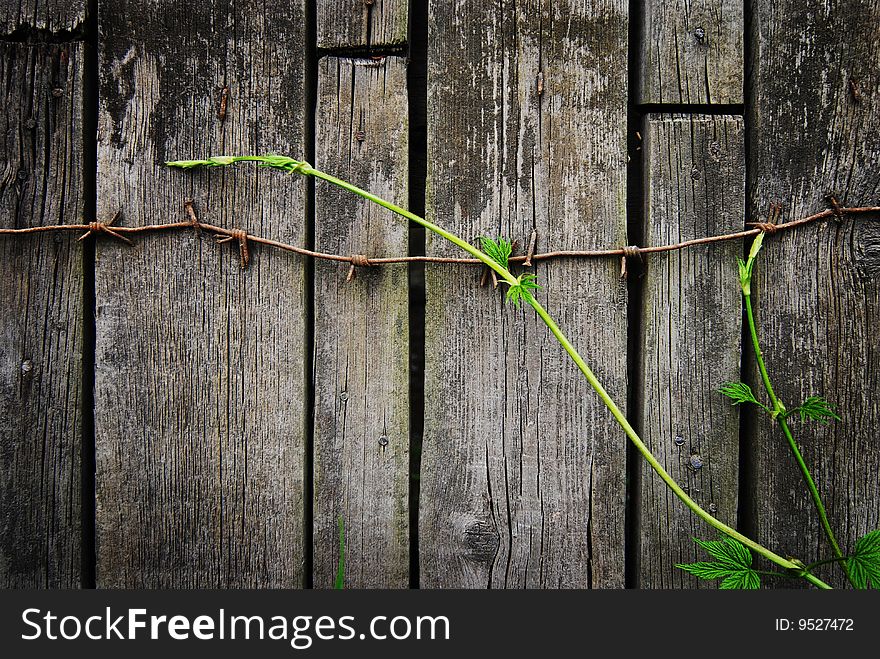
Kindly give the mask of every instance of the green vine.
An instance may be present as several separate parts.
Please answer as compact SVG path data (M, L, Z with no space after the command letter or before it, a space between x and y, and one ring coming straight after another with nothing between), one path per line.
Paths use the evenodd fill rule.
M695 564L681 567L694 574L723 579L721 588L750 588L758 586L757 572L751 568L751 550L785 570L788 574L802 578L822 589L829 589L829 585L811 573L802 562L780 556L722 522L698 505L667 472L647 447L587 364L553 319L531 293L539 288L533 274L514 276L508 264L513 245L503 239L481 238L481 250L457 236L401 207L343 180L316 169L306 162L278 155L258 156L222 156L199 160L166 162L170 166L184 169L226 166L245 161L255 162L260 166L318 178L344 189L416 223L440 236L473 256L493 270L508 287L507 300L519 307L522 300L532 307L574 362L638 451L673 493L698 517L727 537L720 541L697 541L716 559L715 563ZM860 570L876 583L876 572L880 570L871 557L880 551L880 535L877 541L860 554ZM760 233L748 261L741 264L741 279L745 296L750 294L749 287L754 260L763 238ZM764 407L783 425L786 417L784 408L771 392L772 408ZM815 403L800 408L802 415L816 414L821 407ZM753 339L757 345L752 316L749 310L750 323L753 329ZM800 455L792 438L791 443L796 455ZM769 380L765 375L765 384L770 392ZM762 375L767 374L761 360Z

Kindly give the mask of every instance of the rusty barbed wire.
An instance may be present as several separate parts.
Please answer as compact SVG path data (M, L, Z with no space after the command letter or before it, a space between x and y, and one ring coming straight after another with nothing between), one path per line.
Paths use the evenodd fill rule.
M117 211L109 222L91 222L83 224L53 225L14 229L0 228L0 235L17 235L50 232L85 232L77 239L81 241L90 237L102 235L133 245L129 235L186 229L215 234L218 243L237 242L242 270L247 268L250 260L249 244L259 244L312 258L351 264L346 281L351 281L356 268L406 263L459 264L483 264L479 259L458 257L416 256L371 257L361 254L342 255L311 250L249 233L239 228L230 229L200 221L196 214L191 200L185 200L184 205L187 221L129 227L114 225L122 211ZM561 258L582 258L619 257L621 261L621 277L627 277L626 261L631 258L643 259L645 255L679 250L695 246L751 237L763 232L772 234L830 218L839 222L846 216L874 213L880 213L880 206L842 207L833 196L828 196L830 208L796 220L778 222L783 208L777 204L771 205L767 221L746 223L754 228L731 233L692 239L672 244L645 247L633 245L605 249L583 250L559 250L536 253L537 231L531 232L527 254L511 256L508 262L530 266L537 261Z

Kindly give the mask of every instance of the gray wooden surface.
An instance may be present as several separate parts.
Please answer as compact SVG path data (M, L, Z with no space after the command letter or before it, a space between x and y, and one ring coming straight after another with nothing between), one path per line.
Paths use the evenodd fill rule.
M338 515L345 522L346 588L409 586L409 403L407 267L359 268L349 283L347 265L321 260L315 263L314 586L333 587L338 560ZM407 203L407 157L408 151L406 73L404 60L393 56L377 60L324 57L319 64L315 166L405 207ZM339 254L400 255L407 252L407 221L328 183L316 183L316 249Z
M740 381L742 307L736 259L743 247L736 241L651 256L643 279L642 364L639 382L643 439L665 467L698 504L732 527L737 525L739 434L739 412L717 391L725 382ZM744 215L745 165L743 120L739 117L651 114L646 118L645 145L645 244L657 245L741 230ZM705 555L691 538L715 539L715 531L702 523L675 497L647 465L643 465L640 492L640 588L716 587L674 568L674 564L706 559Z
M622 587L625 438L562 349L533 312L503 305L503 291L479 287L479 268L427 266L425 432L421 469L420 566L422 587ZM526 243L533 228L538 229L540 249L586 248L625 243L626 71L627 3L602 2L593 7L550 1L475 7L462 2L430 4L428 43L428 217L470 239L499 235ZM547 262L534 269L544 289L537 294L619 401L626 393L626 290L616 260ZM429 254L457 254L449 245L429 237Z
M427 266L424 437L420 465L410 474L410 389L418 394L420 370L409 375L408 267L360 268L348 284L346 267L252 245L249 269L241 270L237 245L184 231L137 236L133 247L99 236L95 266L74 233L0 238L0 586L43 587L102 587L330 587L338 560L337 516L346 522L346 587L408 586L414 564L422 587L622 587L625 568L641 587L695 587L673 564L703 557L689 538L716 536L686 513L639 460L627 469L625 436L534 313L507 306L474 266ZM539 251L625 245L628 224L653 244L737 229L779 203L787 220L825 208L830 193L844 206L880 205L880 10L872 0L649 2L635 20L638 43L630 44L626 1L494 3L435 0L413 26L414 44L427 32L427 216L470 240L499 235L525 243L536 228ZM313 145L317 164L406 205L411 166L417 177L421 138L406 125L426 98L405 84L424 75L419 48L407 45L408 2L225 2L31 0L0 5L0 67L5 111L0 114L0 227L20 227L112 219L129 226L185 219L186 198L204 221L338 253L400 255L409 249L407 224L324 184L316 184L313 217L309 181L257 168L180 172L162 166L167 159L273 152L308 158ZM777 428L753 410L736 411L715 390L741 374L763 398L748 346L742 347L735 259L746 245L736 242L651 257L630 301L616 259L562 259L538 263L538 295L619 402L630 400L647 441L701 504L782 555L810 561L830 556L800 476ZM791 408L813 393L837 403L843 420L826 426L791 421L845 551L865 532L878 527L880 391L880 216L825 222L766 239L753 287L763 350L780 397ZM658 114L716 104L745 107L746 117ZM626 187L627 160L644 173L644 190ZM636 81L626 150L629 69ZM460 254L429 236L428 254ZM408 524L418 486L418 537ZM840 572L826 566L820 576L843 586ZM94 500L90 489L92 448L97 462ZM639 111L651 114L635 136ZM88 45L99 43L93 70ZM101 12L87 21L85 4Z
M739 0L649 0L643 4L643 18L640 51L641 69L639 103L690 104L743 104L744 34L743 3Z
M0 6L0 34L7 35L16 31L23 32L31 30L46 30L57 33L62 31L73 32L82 30L84 26L87 0L8 0ZM70 37L74 35L64 35Z
M404 46L407 40L408 12L408 0L316 0L317 46L325 49L340 48L354 48L364 50L369 47Z
M306 424L304 262L292 254L252 247L250 268L241 271L237 245L219 245L188 230L176 235L137 236L135 248L112 241L99 242L96 269L96 325L97 581L100 587L296 587L304 583L304 429ZM186 173L163 167L166 160L223 153L304 153L304 11L302 2L184 4L165 0L127 3L126 11L102 4L98 157L98 215L106 221L119 209L127 226L184 219L183 202L190 197L201 219L298 244L305 242L305 180L254 168ZM219 116L222 88L228 88L225 120Z
M880 445L877 441L880 409L876 394L880 389L880 279L880 224L876 218L826 222L767 240L756 270L753 292L765 359L779 397L791 409L809 395L822 395L838 405L842 420L825 427L792 419L792 427L825 502L840 544L851 551L855 538L880 526ZM880 38L880 7L873 1L789 2L752 2L753 101L748 119L751 125L749 210L755 219L765 217L770 203L783 204L783 219L799 217L827 207L825 196L832 192L843 205L880 205L880 135L876 129L880 109ZM779 429L763 418L754 430L750 448L754 533L777 551L809 561L832 556L815 520L814 510ZM828 566L820 574L841 585L841 572Z
M81 495L83 406L81 398L83 334L83 265L81 247L64 235L38 234L19 237L0 236L0 262L4 271L0 287L0 533L0 588L75 588L81 585L82 502ZM84 171L79 167L83 130L83 48L81 44L33 45L2 43L0 47L0 78L4 81L0 119L0 227L13 228L82 222Z

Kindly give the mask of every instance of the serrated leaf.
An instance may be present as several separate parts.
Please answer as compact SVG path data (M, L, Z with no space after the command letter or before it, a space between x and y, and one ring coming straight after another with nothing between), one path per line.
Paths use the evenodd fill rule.
M733 405L738 405L744 403L751 403L758 404L758 402L749 386L741 382L728 382L719 389L720 393L733 400Z
M506 300L513 303L516 308L520 308L521 301L530 299L528 291L543 288L535 282L535 274L521 274L517 280L517 284L511 286L506 295Z
M733 569L750 569L752 562L752 556L748 549L737 541L728 537L718 541L705 541L695 538L695 542L720 563Z
M856 543L853 555L847 561L848 570L856 586L862 589L872 588L876 589L880 588L880 528L868 533L860 538Z
M731 570L715 562L697 562L688 564L677 564L674 566L702 579L709 580L724 578L731 574Z
M506 301L514 304L515 307L519 309L523 290L520 286L516 285L511 286L506 295Z
M504 269L509 269L509 258L512 252L512 243L502 238L498 238L497 241L493 239L480 236L481 250Z
M811 396L805 400L803 404L791 412L798 411L803 423L809 419L818 421L825 424L830 423L830 419L841 420L839 416L834 412L834 406L822 397L818 396Z
M760 575L752 569L734 572L723 579L719 585L719 589L760 589Z
M714 558L721 560L726 560L727 558L726 549L724 545L721 541L705 541L697 538L693 538L694 542L696 543Z
M727 537L723 539L732 554L740 565L750 568L753 562L753 557L751 552L746 546L732 538Z
M523 289L541 289L542 287L536 283L537 276L529 273L524 273L518 278L519 284Z
M699 562L688 564L677 564L676 567L695 575L699 578L708 580L715 579L723 579L719 585L720 589L756 589L760 587L760 578L757 572L751 568L753 558L748 548L733 538L726 537L718 541L706 541L694 538L695 542L716 560L712 562Z

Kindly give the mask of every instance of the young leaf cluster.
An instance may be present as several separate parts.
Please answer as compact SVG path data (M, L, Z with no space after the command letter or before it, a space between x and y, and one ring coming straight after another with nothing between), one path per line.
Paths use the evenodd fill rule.
M258 166L276 169L282 171L289 173L295 173L300 171L309 167L308 163L290 158L285 156L272 154L268 154L260 157L258 161Z
M719 589L760 589L760 576L752 567L752 554L745 546L733 538L726 537L719 541L704 541L694 537L694 541L712 557L714 561L697 562L688 564L676 564L676 567L705 580L722 579Z
M506 270L509 269L509 258L512 252L512 242L506 240L498 237L497 241L493 239L481 236L479 239L481 244L481 248L484 253Z
M227 166L236 162L236 157L232 156L216 156L201 160L191 160L169 161L164 164L167 166L182 169L192 169L200 167L214 167Z
M833 405L823 398L819 396L810 396L797 408L788 412L787 416L798 411L802 421L815 420L825 424L829 423L831 419L841 420L839 416L834 412Z
M744 296L748 296L751 294L750 289L750 284L755 261L757 255L761 248L763 240L765 234L763 232L758 234L753 242L747 261L743 261L742 259L738 259L740 281Z
M799 407L780 413L783 418L799 413L802 421L815 420L825 424L829 423L831 419L841 420L834 410L834 406L821 396L809 396ZM743 382L731 382L724 384L718 391L732 400L734 405L748 403L755 404L774 416L773 412L769 407L757 400L750 387Z
M529 290L533 290L542 288L535 281L536 275L526 273L521 275L517 279L517 284L511 286L507 293L506 298L508 302L512 302L519 310L521 300L528 300Z
M504 269L509 270L509 259L512 252L512 242L502 238L494 239L480 236L481 250ZM536 275L525 273L517 277L517 283L511 285L506 295L506 300L519 308L523 300L528 301L529 291L542 288L536 282Z
M856 587L862 589L872 588L880 590L880 528L866 534L856 542L854 553L847 560L848 571Z
M749 386L741 382L728 382L721 387L719 391L724 395L733 400L733 405L737 405L745 403L749 403L757 405L770 412L769 408L765 405L757 400Z
M267 154L259 156L216 156L201 160L191 160L171 161L164 163L168 166L183 169L191 169L201 167L219 167L232 165L237 162L249 161L257 162L258 166L276 169L289 173L303 172L309 168L308 163L296 160L286 156L271 154Z

